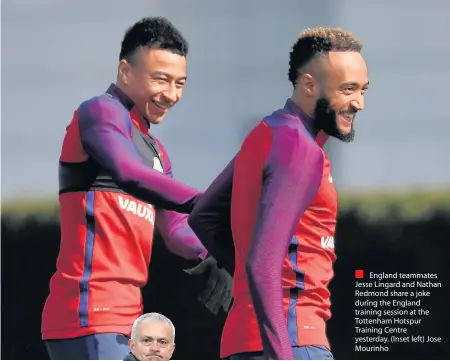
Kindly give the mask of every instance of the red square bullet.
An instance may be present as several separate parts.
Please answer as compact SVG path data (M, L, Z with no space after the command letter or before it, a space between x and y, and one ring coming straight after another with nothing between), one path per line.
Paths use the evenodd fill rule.
M364 270L356 270L355 273L355 278L360 278L358 279L364 278Z

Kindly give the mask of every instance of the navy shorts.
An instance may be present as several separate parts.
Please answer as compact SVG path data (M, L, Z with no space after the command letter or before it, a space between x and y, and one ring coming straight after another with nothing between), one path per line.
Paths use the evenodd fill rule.
M51 360L123 360L125 356L129 353L128 341L128 337L122 334L112 333L105 333L103 334L96 334L68 339L60 339L46 340L45 343Z
M299 347L293 347L294 359L297 360L334 360L333 356L330 350L323 346L303 346ZM266 360L262 351L257 352L253 352L241 353L233 355L228 358L231 360Z

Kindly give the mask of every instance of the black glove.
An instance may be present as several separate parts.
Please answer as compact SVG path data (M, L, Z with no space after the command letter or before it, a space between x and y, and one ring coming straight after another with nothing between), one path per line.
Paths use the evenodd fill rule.
M224 269L219 267L216 260L210 256L198 264L198 265L190 269L184 271L190 275L198 276L198 274L207 278L206 288L201 293L198 298L201 303L213 314L217 315L221 307L227 313L229 309L232 301L232 296L231 292L232 288L232 278L228 272Z

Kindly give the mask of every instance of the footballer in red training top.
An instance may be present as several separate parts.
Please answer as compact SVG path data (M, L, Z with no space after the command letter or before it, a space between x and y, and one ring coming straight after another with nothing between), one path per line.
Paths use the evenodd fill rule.
M207 190L189 217L189 224L206 247L227 270L234 273L233 293L234 301L222 333L221 356L233 359L333 359L326 333L326 321L331 317L328 285L333 275L334 249L337 209L337 198L329 160L323 148L329 135L348 143L353 140L355 115L364 108L364 94L368 86L367 66L361 55L362 44L350 33L330 28L316 28L304 31L294 45L290 57L289 79L294 87L293 95L282 108L265 117L247 137L237 155Z
M123 359L128 353L128 336L134 321L143 312L141 289L148 281L148 268L151 257L154 227L158 228L170 251L187 259L198 260L200 264L188 272L193 275L205 274L208 278L208 286L201 299L214 314L222 307L226 311L231 301L231 277L219 268L187 224L187 216L175 212L189 213L199 195L198 191L173 179L170 160L164 148L149 132L150 124L159 124L169 109L180 100L186 77L187 43L177 29L165 18L143 18L126 32L122 45L116 85L112 84L105 93L83 102L76 111L67 129L62 148L59 167L59 194L61 225L61 242L56 271L50 282L50 292L43 311L42 322L42 336L52 359Z

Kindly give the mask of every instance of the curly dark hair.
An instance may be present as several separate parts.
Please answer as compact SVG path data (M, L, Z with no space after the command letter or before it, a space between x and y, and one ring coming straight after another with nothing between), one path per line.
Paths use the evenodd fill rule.
M346 32L339 28L335 28L317 27L318 28L307 29L302 32L293 46L290 55L288 78L295 88L299 70L319 54L325 54L332 51L343 52L347 51L358 52L362 50L363 45L351 32Z
M126 30L121 46L119 60L126 59L124 60L131 61L135 53L143 48L151 48L153 47L170 51L172 52L187 57L189 45L178 29L167 19L163 17L145 17Z

